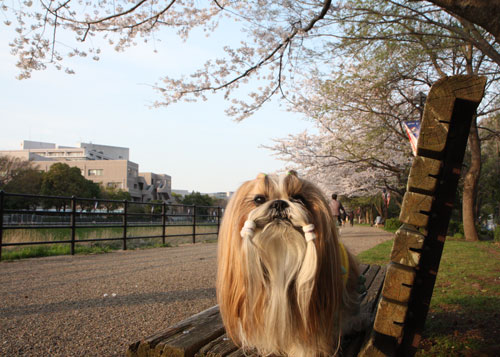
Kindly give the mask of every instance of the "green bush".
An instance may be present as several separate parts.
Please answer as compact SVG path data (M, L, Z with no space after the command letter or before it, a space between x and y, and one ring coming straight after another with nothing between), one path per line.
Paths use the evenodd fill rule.
M489 231L482 227L476 227L478 228L478 232L480 236L480 239L485 240L493 240L494 238L494 231Z
M456 238L462 239L464 238L464 234L460 233L461 232L457 232L453 234L453 237Z
M399 229L402 224L399 220L398 218L388 218L385 223L385 229L390 230L397 231L395 230Z
M451 220L450 219L448 227L448 231L447 235L455 237L456 234L458 233L462 235L463 238L464 234L463 223L459 221Z
M497 225L494 231L494 239L495 241L500 242L500 225Z

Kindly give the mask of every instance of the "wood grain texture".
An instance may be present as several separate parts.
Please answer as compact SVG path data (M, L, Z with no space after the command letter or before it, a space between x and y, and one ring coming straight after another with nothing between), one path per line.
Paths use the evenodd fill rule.
M441 79L432 86L426 100L417 147L417 154L411 167L406 193L404 197L399 220L405 224L397 231L391 255L391 263L388 268L381 299L378 305L373 331L358 356L409 355L401 353L403 346L414 345L414 339L408 343L408 336L413 337L408 332L409 322L416 316L411 314L407 318L408 306L420 301L412 298L418 286L413 286L419 266L427 258L423 248L430 234L428 224L434 222L440 211L436 206L442 202L438 198L435 205L433 195L439 196L443 186L449 184L443 180L450 165L448 161L456 146L449 146L448 142L455 143L457 132L468 132L470 121L468 115L463 115L464 103L479 103L484 93L486 77L460 75ZM453 122L451 127L452 133L448 136L453 115Z
M422 247L424 242L425 236L420 232L413 225L404 224L395 232L395 238L390 258L392 262L404 265L410 267L416 267L419 261Z
M479 103L484 93L484 88L486 81L486 77L482 77L465 75L457 75L459 76L446 77L439 80L432 86L426 100L420 132L417 145L417 154L421 155L424 151L441 152L444 150L455 99L459 98Z
M226 356L239 349L226 334L225 334L210 342L206 345L202 347L196 355L198 357L213 357Z
M214 306L179 323L145 339L131 345L127 352L127 356L131 357L174 356L194 356L197 351L203 346L220 336L225 332L219 312L218 306Z
M441 161L425 157L420 156L416 156L413 161L410 171L408 179L407 187L407 191L410 191L412 189L417 189L433 193L437 185L437 178L436 178L439 173L442 163Z
M386 335L391 336L397 339L401 337L402 333L402 329L406 314L408 308L406 304L389 301L382 297L379 303L375 320L374 325L374 331Z
M388 266L384 285L382 291L382 296L385 298L397 301L403 303L407 303L409 299L412 287L414 283L415 275L414 269L401 265L392 263Z
M430 212L433 200L433 196L430 196L412 192L406 192L404 196L401 210L399 219L401 222L419 227L425 227L427 224L429 215L424 212Z

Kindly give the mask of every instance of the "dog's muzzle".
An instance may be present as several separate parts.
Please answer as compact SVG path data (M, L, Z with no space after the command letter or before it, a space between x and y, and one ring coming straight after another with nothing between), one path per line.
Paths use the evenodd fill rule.
M289 205L286 201L282 200L276 200L270 205L271 215L273 219L288 219L287 209Z

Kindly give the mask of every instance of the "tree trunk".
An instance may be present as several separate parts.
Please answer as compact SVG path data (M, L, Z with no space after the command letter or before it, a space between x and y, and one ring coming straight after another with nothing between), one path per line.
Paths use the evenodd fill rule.
M497 16L492 15L494 14L498 14L500 10L500 0L426 0L445 9L451 13L464 18L471 22L476 24L482 27L492 34L499 42L500 38L500 23Z
M469 138L469 146L471 153L471 162L470 167L466 174L464 179L463 198L463 204L462 208L465 239L468 241L478 241L479 239L475 224L476 223L475 206L477 195L477 188L481 167L481 151L476 119L474 119L471 126Z

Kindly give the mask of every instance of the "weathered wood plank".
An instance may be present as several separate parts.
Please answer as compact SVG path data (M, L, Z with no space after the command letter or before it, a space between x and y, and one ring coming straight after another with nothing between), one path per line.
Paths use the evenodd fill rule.
M409 299L412 287L414 283L415 275L414 269L402 265L391 263L388 267L382 291L382 296L385 298L397 301L403 303L407 303Z
M193 356L199 349L210 341L222 335L225 331L220 316L218 306L214 306L179 323L167 329L130 346L127 352L127 356L133 357L156 356Z
M206 345L202 347L196 355L198 357L215 357L226 356L239 349L226 334L225 334L210 342Z
M459 179L460 170L463 160L471 123L474 119L477 107L484 93L486 78L473 76L456 76L442 79L435 85L437 90L432 91L432 100L425 105L436 111L440 110L439 106L447 107L450 103L442 103L448 101L453 104L452 109L445 114L450 118L447 138L441 144L442 151L438 154L432 152L433 148L427 147L418 147L417 153L422 156L437 158L443 161L438 183L433 195L432 211L426 226L426 236L419 262L415 280L419 284L414 284L408 304L408 309L403 329L403 336L396 351L398 355L412 356L416 353L418 346L418 341L423 332L435 283L435 279L441 257L444 242ZM439 97L443 99L439 102ZM433 98L437 98L435 102Z
M368 268L361 274L367 276L367 291L360 302L360 313L364 315L371 315L370 320L373 321L375 309L377 305L384 279L386 269L377 265L368 266ZM363 331L354 335L350 335L343 337L341 345L341 351L340 355L343 357L349 357L356 356L371 330L371 325L368 331Z
M401 222L405 223L419 227L423 227L427 225L430 211L434 197L412 192L406 192L404 196L401 210L399 218Z
M166 340L160 342L155 348L155 356L167 356L192 357L202 347L214 339L223 334L225 330L219 315L210 320L201 322L200 324L193 325L193 327L187 330L184 330L182 334L175 335Z
M402 336L402 330L406 314L408 308L406 304L396 302L387 300L383 296L379 303L375 319L374 326L374 331L386 335L391 336L398 339Z
M430 193L434 192L437 185L437 177L439 174L442 165L441 161L425 157L420 156L416 156L413 161L409 174L407 186L407 191L409 191L417 189L422 191L426 191Z
M359 356L367 357L393 355L412 356L415 352L425 319L427 306L419 308L424 302L431 301L421 298L426 294L420 293L418 284L412 284L426 270L421 267L437 253L427 254L423 246L447 233L437 232L435 222L443 222L449 220L450 202L447 195L454 196L457 179L449 175L449 171L456 175L456 168L461 165L473 111L483 96L486 78L473 76L455 76L441 79L432 86L426 101L417 147L417 155L412 166L400 216L400 220L405 223L397 232L391 256L392 265L388 268L386 280L375 318L374 330L360 352ZM430 287L426 293L432 294L432 283L428 279L424 287ZM415 227L425 230L424 235ZM446 211L440 206L447 206Z
M379 270L382 268L378 265L372 265L361 275L364 275L365 279L365 287L369 290L371 286L373 281L379 272Z
M359 264L359 270L361 275L365 275L366 271L369 269L370 265L364 264Z
M360 309L361 313L372 313L375 311L380 294L384 281L386 273L386 267L376 266L379 267L376 274L373 278L371 282L369 287L367 287L367 292L364 298L361 303Z
M257 355L251 353L245 352L242 351L244 350L239 349L229 354L227 357L253 357Z
M390 259L393 262L411 267L417 266L420 258L422 246L424 242L425 236L417 230L413 225L403 224L396 232Z
M431 88L426 100L417 147L417 154L423 156L428 156L427 151L436 152L440 153L444 150L454 104L457 98L476 102L480 101L484 93L484 88L486 81L485 77L462 75L463 76L446 77L437 81Z

